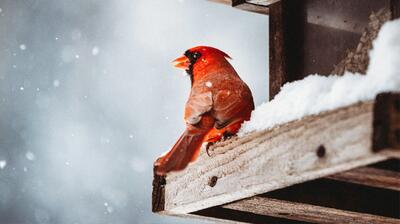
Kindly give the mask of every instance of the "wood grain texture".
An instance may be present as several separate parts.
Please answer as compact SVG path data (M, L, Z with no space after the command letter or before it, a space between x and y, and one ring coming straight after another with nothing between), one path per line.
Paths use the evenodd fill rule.
M269 8L264 6L250 3L246 2L244 2L244 3L236 5L234 7L239 9L256 13L267 15L269 14Z
M271 47L269 49L269 90L268 94L270 100L279 92L281 87L284 83L288 81L286 75L287 71L286 70L285 43L284 36L284 22L283 7L281 2L278 2L270 6L269 29L269 43Z
M165 201L162 212L168 214L187 213L249 197L291 185L322 177L386 159L385 155L373 153L371 146L373 102L365 102L308 117L276 127L270 130L250 134L241 138L234 138L216 145L209 149L211 159L203 150L197 161L181 172L167 174L163 193L164 197L154 201ZM322 144L326 150L322 157L317 157L317 151ZM216 177L217 181L214 187L209 186L210 179Z
M378 151L389 148L396 150L400 150L400 93L381 93L376 97L376 101L374 105L373 131L373 150Z
M243 10L267 15L269 12L269 8L265 5L260 4L256 4L250 1L242 0L209 0L209 1L223 4L232 6L235 8L237 8ZM275 1L278 1L276 0L271 0L271 3Z
M246 0L246 2L258 5L267 6L268 6L276 2L281 1L279 0Z
M373 168L363 167L359 168L329 176L326 178L342 181L359 184L375 187L395 190L400 191L400 173L392 171Z
M390 218L362 213L352 212L331 208L299 203L285 201L276 199L266 198L256 196L251 198L224 205L221 207L242 211L251 212L257 214L279 217L284 217L296 220L317 223L355 223L362 224L373 223L398 224L400 221L399 219Z

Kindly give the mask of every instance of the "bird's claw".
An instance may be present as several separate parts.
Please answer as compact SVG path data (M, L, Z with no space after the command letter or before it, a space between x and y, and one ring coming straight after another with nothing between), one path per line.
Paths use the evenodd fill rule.
M208 142L206 145L206 152L209 157L211 157L210 152L209 154L209 149L213 144L213 142Z

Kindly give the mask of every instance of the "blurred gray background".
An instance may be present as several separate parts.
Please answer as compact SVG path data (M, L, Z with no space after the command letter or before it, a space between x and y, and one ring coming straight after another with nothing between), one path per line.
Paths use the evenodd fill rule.
M232 63L242 77L252 89L257 105L267 99L268 17L201 0L120 0L116 1L92 0L0 0L0 224L59 224L190 223L195 221L156 215L151 213L151 197L152 163L157 156L169 149L183 130L183 108L190 86L189 77L182 77L182 71L173 68L170 62L194 45L210 45L225 51L233 58Z

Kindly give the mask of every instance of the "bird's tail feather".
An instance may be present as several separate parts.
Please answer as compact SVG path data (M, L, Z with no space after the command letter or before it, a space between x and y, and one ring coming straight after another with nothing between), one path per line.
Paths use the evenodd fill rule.
M191 162L195 160L198 156L201 148L205 133L199 133L192 135L185 131L172 148L168 153L157 159L155 163L155 172L159 175L164 175L171 171L177 171L182 170Z

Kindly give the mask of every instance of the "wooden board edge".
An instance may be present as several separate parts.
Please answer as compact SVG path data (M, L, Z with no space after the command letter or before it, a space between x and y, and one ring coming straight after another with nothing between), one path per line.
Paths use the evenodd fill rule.
M287 218L302 221L320 223L357 223L361 224L374 223L383 223L392 224L399 223L400 220L398 219L363 213L354 212L332 208L287 201L283 200L261 197L256 196L251 198L242 200L224 205L221 207L235 210L255 213L256 214L277 217Z
M396 149L400 150L400 92L385 92L377 95L374 104L373 115L373 128L372 147L373 151L377 152L389 148Z
M340 164L334 167L330 167L327 169L323 169L304 174L299 176L289 184L283 185L279 187L271 188L266 191L243 192L241 199L233 196L228 199L225 196L224 203L220 203L219 205L251 197L255 196L259 194L266 193L270 191L276 190L291 186L295 184L299 184L304 182L313 180L335 174L335 173L342 172L355 168L368 165L386 160L387 157L377 154L372 157L359 159L350 163ZM213 204L209 206L203 201L177 206L173 208L167 208L167 210L163 210L161 214L170 215L186 214L217 205ZM217 196L214 200L218 200Z
M358 184L373 187L388 189L398 191L400 191L400 173L398 172L387 170L369 167L363 167L339 173L326 177L326 178L340 181Z
M161 176L156 174L154 168L153 169L153 173L154 171L152 186L153 187L152 192L152 212L156 213L160 213L164 211L165 203L165 187L166 181L165 176Z

